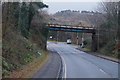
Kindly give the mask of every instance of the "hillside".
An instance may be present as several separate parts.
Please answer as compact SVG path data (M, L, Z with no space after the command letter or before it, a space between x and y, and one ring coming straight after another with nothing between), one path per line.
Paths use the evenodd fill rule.
M11 3L6 3L2 4L2 11L3 15L2 20L2 32L3 30L2 37L2 76L3 78L6 76L10 75L11 73L12 72L17 70L31 62L38 57L45 55L44 56L44 57L39 60L44 61L46 56L46 54L42 51L45 50L46 50L46 45L48 30L47 26L45 25L47 22L46 17L43 15L48 15L43 11L42 10L38 12L37 8L32 5L35 5L40 8L43 8L48 6L41 2L39 3L30 3L28 6L28 3L27 3L9 2Z
M73 25L82 25L80 24L87 26L95 25L99 24L104 21L105 18L104 18L103 14L96 12L88 12L80 11L82 12L77 11L65 10L64 11L60 11L51 16L50 21L52 23L68 24Z

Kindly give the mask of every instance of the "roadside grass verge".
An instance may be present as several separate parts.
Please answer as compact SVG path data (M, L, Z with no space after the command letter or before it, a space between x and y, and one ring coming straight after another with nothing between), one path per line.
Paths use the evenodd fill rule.
M47 60L49 55L47 51L40 51L42 54L37 57L31 62L26 65L25 65L22 67L12 72L11 72L9 76L5 76L5 78L31 78L34 73L43 66L43 65Z
M99 50L98 49L98 53L101 53L103 55L115 58L119 59L118 56L120 53L119 54L116 48L116 44L115 41L111 40L113 41L109 41L104 47Z
M118 58L118 57L120 53L116 51L118 50L115 49L115 43L108 43L105 47L101 48L95 52L92 52L90 48L91 47L89 47L80 48L81 50L91 52L97 55L107 56L112 58L120 59L120 58Z
M9 31L9 29L2 39L3 43L2 44L2 77L5 78L7 77L10 78L8 77L13 78L20 78L27 75L27 74L31 72L28 72L33 70L31 69L30 71L29 68L31 68L35 65L34 63L32 67L32 65L29 65L29 64L33 62L34 60L39 59L38 63L39 62L41 62L36 64L40 64L41 63L45 61L43 60L47 58L44 58L47 56L47 52L46 51L42 51L44 50L40 47L36 46L37 44L38 43L34 43L28 39L25 38L18 33L19 32L13 31ZM25 68L26 65L27 67ZM28 64L29 66L27 66Z
M2 24L0 22L0 80L2 77Z

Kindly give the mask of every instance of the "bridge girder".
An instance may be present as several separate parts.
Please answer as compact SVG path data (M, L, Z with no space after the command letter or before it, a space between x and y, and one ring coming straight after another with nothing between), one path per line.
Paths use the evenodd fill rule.
M96 33L96 29L95 28L87 27L75 27L68 25L70 26L66 25L60 25L54 24L50 24L49 25L48 24L49 30L60 31L73 32L77 32L88 33L92 33L92 43L91 50L95 52L97 50L97 46Z

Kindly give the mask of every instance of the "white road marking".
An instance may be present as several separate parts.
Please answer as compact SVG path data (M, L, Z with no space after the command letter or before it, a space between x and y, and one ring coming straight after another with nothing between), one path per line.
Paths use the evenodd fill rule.
M67 69L65 61L65 59L63 58L64 57L60 55L59 51L58 53L61 57L64 65L64 80L66 80L67 73Z
M66 64L64 58L61 56L63 60L65 68L64 66L64 70L65 76L64 78L66 79L67 69L66 68Z
M111 63L117 64L119 63L113 62Z
M106 72L101 69L98 69L105 74L108 74Z
M57 80L59 77L61 66L59 66L58 74L57 75Z

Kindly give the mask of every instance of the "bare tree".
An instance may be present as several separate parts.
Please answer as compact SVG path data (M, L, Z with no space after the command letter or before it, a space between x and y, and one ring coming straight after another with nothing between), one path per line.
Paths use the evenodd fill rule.
M119 21L119 14L118 16L119 8L119 2L115 2L111 1L113 2L101 2L100 5L100 9L101 7L100 11L101 9L102 15L103 13L106 19L100 26L99 24L100 28L100 43L99 41L100 45L103 45L100 47L104 47L109 54L112 53L113 55L117 55L116 54L117 47L116 49L115 46L118 42L116 41L118 41L119 31L119 23L118 25Z

